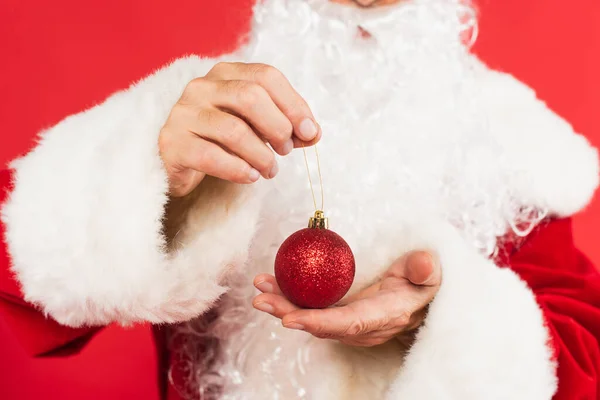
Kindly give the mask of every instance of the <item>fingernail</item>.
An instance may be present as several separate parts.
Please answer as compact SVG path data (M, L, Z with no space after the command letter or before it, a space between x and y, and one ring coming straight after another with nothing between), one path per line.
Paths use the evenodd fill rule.
M435 277L435 273L436 263L433 255L425 251L416 251L411 253L406 261L408 264L407 278L415 285L427 285L431 283ZM427 275L423 275L423 269L428 263L431 267L431 272Z
M274 313L274 309L270 304L263 302L262 302L255 304L254 307L259 310L267 313L272 314Z
M426 252L426 257L432 265L435 265L436 261L432 254L428 252Z
M430 284L428 283L432 282L435 276L436 261L432 254L431 255L428 251L426 254L426 257L428 261L432 266L433 267L432 272L426 279L423 283L423 285Z
M304 330L304 326L295 322L291 322L283 326L290 329L299 330Z
M264 293L272 293L273 291L273 285L265 281L264 281L256 284L255 287Z
M277 174L279 170L279 168L277 162L276 162L273 166L269 174L269 178L271 179L274 178Z
M250 181L252 182L256 182L260 177L260 172L253 168L251 168L248 176Z
M294 147L294 144L293 139L290 138L283 146L281 152L282 150L282 154L285 155L290 154Z
M318 132L316 125L310 118L306 118L300 123L299 128L299 134L300 138L306 141L312 140L317 134Z

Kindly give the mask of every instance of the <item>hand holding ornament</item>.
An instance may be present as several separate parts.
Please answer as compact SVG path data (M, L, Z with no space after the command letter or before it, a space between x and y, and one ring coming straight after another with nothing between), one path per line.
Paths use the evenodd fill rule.
M308 146L320 141L321 131L307 103L294 89L282 73L272 66L262 64L224 63L216 64L205 76L190 81L172 110L159 135L159 153L168 175L171 195L177 197L188 194L208 175L237 183L246 184L257 181L262 176L267 179L273 178L278 172L277 162L273 151L283 156L289 154L294 147Z
M368 347L378 345L393 339L405 339L404 335L412 332L421 325L426 313L427 307L439 290L442 276L441 267L428 252L418 251L407 254L395 261L388 269L381 280L330 308L320 309L303 309L295 305L286 298L281 291L274 276L267 274L258 275L253 282L262 293L255 297L253 304L255 308L281 319L284 327L303 330L319 338L334 339L349 345Z

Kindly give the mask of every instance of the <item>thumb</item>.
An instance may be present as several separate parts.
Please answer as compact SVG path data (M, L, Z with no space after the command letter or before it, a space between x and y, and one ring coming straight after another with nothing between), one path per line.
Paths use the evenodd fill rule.
M441 282L441 268L438 262L431 253L424 251L416 251L409 254L405 259L403 275L407 280L416 285L423 286L438 286Z

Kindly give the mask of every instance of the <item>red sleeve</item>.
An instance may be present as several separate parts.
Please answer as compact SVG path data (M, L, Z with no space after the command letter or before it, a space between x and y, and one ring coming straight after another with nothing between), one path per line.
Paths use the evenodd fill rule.
M38 355L54 350L70 343L77 339L88 336L95 330L90 328L75 329L63 326L51 319L46 317L31 305L24 301L17 282L9 269L10 259L4 239L4 227L0 222L0 234L3 239L0 243L0 316L7 324L29 354ZM10 189L11 181L10 171L0 170L0 204L3 204Z
M570 218L551 222L536 231L510 258L511 268L525 280L534 292L539 303L543 310L550 331L558 365L558 391L553 400L590 400L600 398L600 273L583 254L574 247Z

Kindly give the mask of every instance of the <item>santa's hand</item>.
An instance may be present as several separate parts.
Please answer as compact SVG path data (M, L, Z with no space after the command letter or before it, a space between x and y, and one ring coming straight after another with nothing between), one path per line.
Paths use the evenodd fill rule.
M294 147L312 145L319 140L321 132L306 102L293 88L283 74L273 67L264 64L218 63L206 76L195 79L188 84L160 132L159 151L168 174L171 194L175 196L183 196L192 191L207 174L238 183L253 183L262 176L268 179L274 177L278 170L273 150L281 155L287 155Z
M255 286L262 292L252 301L255 308L273 315L282 320L282 324L287 328L304 330L319 338L336 339L347 344L357 346L372 346L384 343L393 338L399 338L404 333L410 332L419 327L424 318L427 307L438 291L441 283L441 268L428 252L413 252L395 261L380 281L347 299L335 307L324 309L301 309L291 303L284 297L272 275L264 274L257 276L254 281Z

